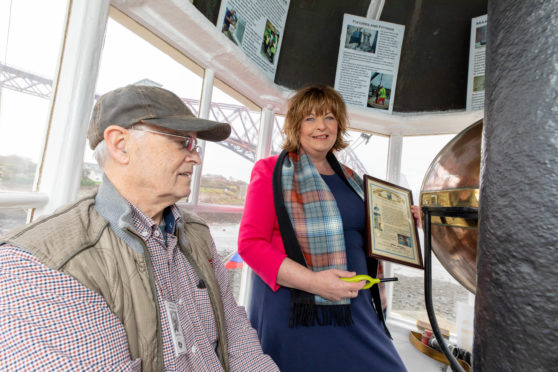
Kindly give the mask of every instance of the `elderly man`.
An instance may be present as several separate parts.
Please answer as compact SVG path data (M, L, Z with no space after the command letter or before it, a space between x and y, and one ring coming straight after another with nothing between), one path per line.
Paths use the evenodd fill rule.
M0 370L79 370L276 371L277 367L267 355L263 354L256 334L249 324L243 309L236 304L226 272L217 254L207 225L198 217L176 206L176 202L189 195L193 167L201 163L196 138L212 141L224 141L230 134L230 125L196 118L178 96L158 87L128 86L105 94L96 102L87 138L106 174L97 194L79 200L29 225L10 233L1 239L0 254Z

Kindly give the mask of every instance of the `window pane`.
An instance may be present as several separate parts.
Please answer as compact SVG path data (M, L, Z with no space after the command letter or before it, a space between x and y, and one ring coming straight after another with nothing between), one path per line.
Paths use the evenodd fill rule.
M11 208L7 209L0 209L0 236L17 227L26 223L27 213L27 209L14 209Z
M412 190L414 202L418 203L423 178L432 161L445 145L452 139L454 135L404 137L403 141L401 185ZM428 320L424 299L424 271L401 265L393 264L394 274L400 279L394 286L392 311L400 315L414 319ZM455 280L441 265L434 254L432 254L432 287L434 307L440 326L455 331L456 309L456 302L469 302L469 292ZM419 237L421 241L421 246L424 247L424 238L422 229L419 229Z
M41 157L47 120L49 113L53 79L57 65L61 39L67 7L67 1L47 2L36 0L14 0L0 2L0 157L0 189L6 190L27 191L32 190L36 167ZM31 30L42 30L35 33ZM48 17L43 16L48 13Z
M106 37L102 53L96 89L96 94L101 95L116 88L131 84L155 85L170 90L185 100L186 104L191 108L195 115L198 115L199 100L201 92L202 78L198 75L122 25L109 18L107 25ZM81 195L100 184L102 173L94 158L87 142L80 191Z
M237 251L237 242L241 213L239 210L233 211L223 208L212 210L205 210L194 207L195 213L205 220L211 229L211 234L215 244L218 253L221 259L226 266L233 290L234 297L238 302L240 291L240 283L242 267L243 264L241 259L234 257Z
M199 197L199 205L195 207L197 213L208 222L219 254L227 266L235 299L239 299L241 268L242 263L235 261L239 225L247 187L255 160L261 112L252 110L229 94L214 86L212 94L212 101L209 118L221 122L228 122L232 127L231 136L225 141L215 143L207 141L203 162L202 174Z
M352 130L348 130L346 138L350 145L338 154L338 159L356 172L361 176L367 174L384 180L386 176L387 158L389 141L388 137Z
M250 177L251 170L255 161L259 125L261 112L250 110L244 105L215 86L213 92L213 101L211 107L209 119L231 124L232 130L231 136L225 141L215 143L207 141L203 164L199 203L229 205L242 206L244 202L244 197Z
M156 85L169 90L181 97L200 100L202 81L201 75L195 73L156 47L110 17L107 24L106 36L102 53L99 74L97 82L96 93L101 94L116 88L131 84Z
M281 147L284 141L284 135L282 131L284 125L285 117L279 115L275 115L273 128L272 132L272 136L271 155L278 155L282 151Z

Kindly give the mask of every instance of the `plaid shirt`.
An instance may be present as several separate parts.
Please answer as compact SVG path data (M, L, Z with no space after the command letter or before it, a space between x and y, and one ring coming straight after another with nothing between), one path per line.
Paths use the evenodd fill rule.
M0 247L0 370L71 370L140 371L142 361L130 359L125 331L120 321L110 310L101 296L85 287L70 276L48 268L32 256L13 246L5 245ZM165 216L166 234L147 216L132 205L134 227L147 245L152 262L161 319L164 366L167 371L223 371L215 350L217 333L207 289L198 287L199 279L189 262L177 247L177 238L173 235L175 222L180 215L175 205ZM243 309L236 304L225 269L213 246L215 269L224 303L231 371L274 371L278 370L269 356L263 354L255 332L250 326ZM187 349L187 353L176 356L164 301L169 301L176 304Z

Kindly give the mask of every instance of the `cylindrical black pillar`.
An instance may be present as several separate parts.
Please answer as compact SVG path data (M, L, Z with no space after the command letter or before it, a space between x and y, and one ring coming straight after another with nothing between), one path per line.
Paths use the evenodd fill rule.
M558 101L558 1L545 1L489 0L486 66L486 99L481 168L479 238L479 248L477 258L478 278L475 309L474 371L558 371Z

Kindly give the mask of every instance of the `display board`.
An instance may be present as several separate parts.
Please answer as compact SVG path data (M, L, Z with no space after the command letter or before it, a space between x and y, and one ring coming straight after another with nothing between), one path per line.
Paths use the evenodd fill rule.
M352 15L345 14L342 29L335 80L335 89L340 92L347 104L391 113L393 109L393 103L395 98L396 84L404 32L404 26L386 22L378 21Z
M218 29L233 42L240 47L247 56L257 64L270 79L274 80L278 61L289 4L291 0L222 0L217 23Z
M485 88L485 65L487 25L487 15L473 18L471 22L471 34L470 43L469 62L466 110L480 110L484 109Z

